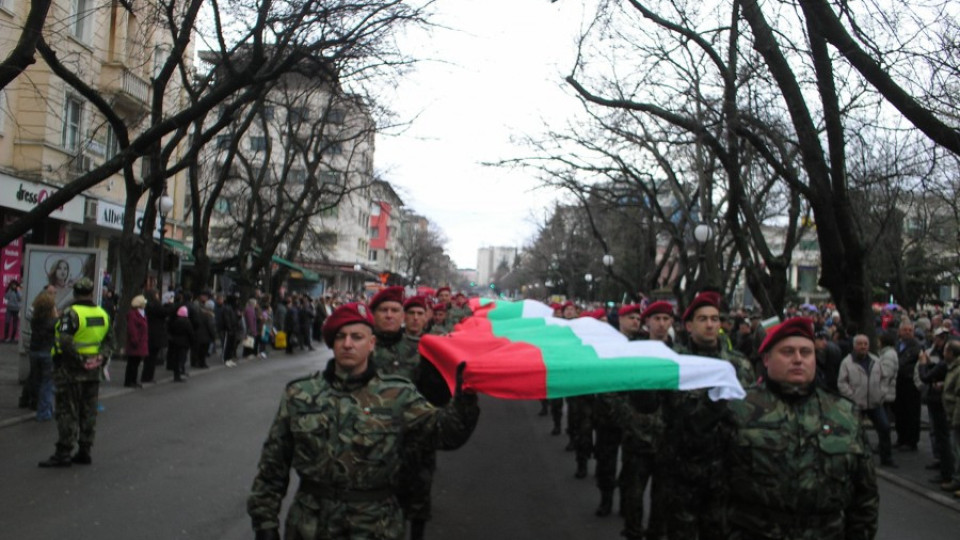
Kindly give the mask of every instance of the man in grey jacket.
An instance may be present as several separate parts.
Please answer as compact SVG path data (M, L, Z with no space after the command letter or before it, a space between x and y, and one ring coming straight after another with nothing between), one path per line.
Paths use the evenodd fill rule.
M877 431L880 445L881 466L896 468L892 459L891 442L891 430L884 406L886 389L889 385L888 379L891 375L886 374L878 357L870 352L870 344L867 335L855 335L853 342L853 351L845 357L841 364L838 379L838 388L841 394L855 403L863 415L869 418Z

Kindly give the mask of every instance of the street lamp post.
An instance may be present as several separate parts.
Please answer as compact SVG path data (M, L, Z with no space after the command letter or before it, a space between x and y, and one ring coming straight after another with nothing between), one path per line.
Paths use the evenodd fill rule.
M174 203L172 198L167 195L162 195L158 202L158 210L160 221L160 240L159 245L158 284L161 300L162 302L163 294L164 255L164 244L166 221L167 215L173 207Z
M693 231L694 237L698 244L699 250L698 279L698 284L701 289L705 285L704 278L706 272L705 257L706 244L713 238L713 229L706 223L699 223Z
M592 274L588 273L587 272L584 277L586 284L587 282L588 292L588 300L592 302L592 284L593 278Z

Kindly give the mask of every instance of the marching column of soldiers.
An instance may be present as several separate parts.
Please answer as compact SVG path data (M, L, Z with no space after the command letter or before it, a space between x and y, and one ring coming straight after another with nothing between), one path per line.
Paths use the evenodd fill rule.
M613 513L616 488L626 539L870 539L876 534L878 499L873 460L858 413L850 402L816 384L813 324L809 319L792 318L769 330L755 351L754 365L721 332L722 298L712 290L698 294L679 318L683 332L674 332L675 310L667 301L621 307L615 324L628 340L658 339L682 354L692 354L728 363L747 392L745 400L712 401L705 391L636 391L566 399L568 450L575 452L576 478L586 478L590 458L596 459L595 477L600 496L597 517ZM431 514L431 487L436 469L436 449L456 449L469 439L480 416L476 395L462 389L462 362L452 394L439 372L417 352L423 334L445 334L471 313L464 296L442 286L434 302L423 296L405 298L402 287L387 287L365 304L353 303L336 308L323 325L323 339L335 354L324 371L289 383L266 441L248 506L257 540L280 539L279 512L292 468L301 481L286 519L284 539L383 539L424 539ZM553 418L553 435L561 434L564 400L543 401L539 414ZM553 305L556 317L577 318L576 304ZM605 320L605 310L589 315ZM644 492L650 492L650 505L644 505ZM617 476L618 453L623 464Z

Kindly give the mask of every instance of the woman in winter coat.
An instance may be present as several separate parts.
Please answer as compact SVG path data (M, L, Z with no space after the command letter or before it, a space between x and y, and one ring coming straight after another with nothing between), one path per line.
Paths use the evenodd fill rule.
M59 315L56 308L55 293L44 291L35 298L32 304L32 314L30 320L30 347L29 354L32 366L39 375L39 386L37 394L36 421L47 421L53 418L54 391L52 349L54 345L56 323Z
M243 320L245 327L245 338L253 338L253 347L244 346L242 356L245 360L254 357L257 351L257 345L256 343L259 338L259 331L262 327L262 323L259 316L260 312L256 298L250 298L243 313Z
M145 310L147 303L145 296L139 294L131 301L131 308L127 313L126 369L125 367L124 387L140 388L143 386L137 382L139 367L144 360L149 356L149 336L148 323Z
M189 318L189 313L186 306L179 306L175 316L170 322L168 330L169 334L167 362L167 369L174 371L174 382L185 382L185 369L188 355L194 341L194 330Z
M168 340L167 332L168 322L173 308L172 304L162 304L158 292L154 290L148 290L145 294L147 301L145 312L148 325L148 356L145 362L141 376L141 383L150 383L154 382L155 367L159 364L160 360L163 356L163 349L167 348Z
M198 317L193 348L198 368L205 369L209 367L207 363L207 358L211 344L216 337L216 331L213 311L206 306L201 306L198 313Z

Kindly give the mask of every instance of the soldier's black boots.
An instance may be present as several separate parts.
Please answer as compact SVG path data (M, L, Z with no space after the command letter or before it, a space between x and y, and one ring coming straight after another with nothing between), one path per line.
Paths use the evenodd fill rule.
M613 500L613 496L612 492L606 491L601 492L601 500L600 504L596 510L595 515L599 517L602 517L610 515L612 511Z
M71 459L72 463L84 465L88 465L92 464L92 459L89 451L79 450Z
M541 408L538 414L540 416L546 416L549 414L548 405L547 401L542 399L541 404Z
M46 460L38 463L39 468L61 468L70 467L72 464L71 457L68 455L54 454Z
M587 470L587 461L577 460L577 467L575 475L576 478L581 479L586 477L588 473Z
M411 520L410 536L410 540L424 540L426 521L424 520L415 520Z
M552 432L551 430L551 435L552 435L556 436L561 434L562 430L560 421L556 420L555 421L554 426Z

